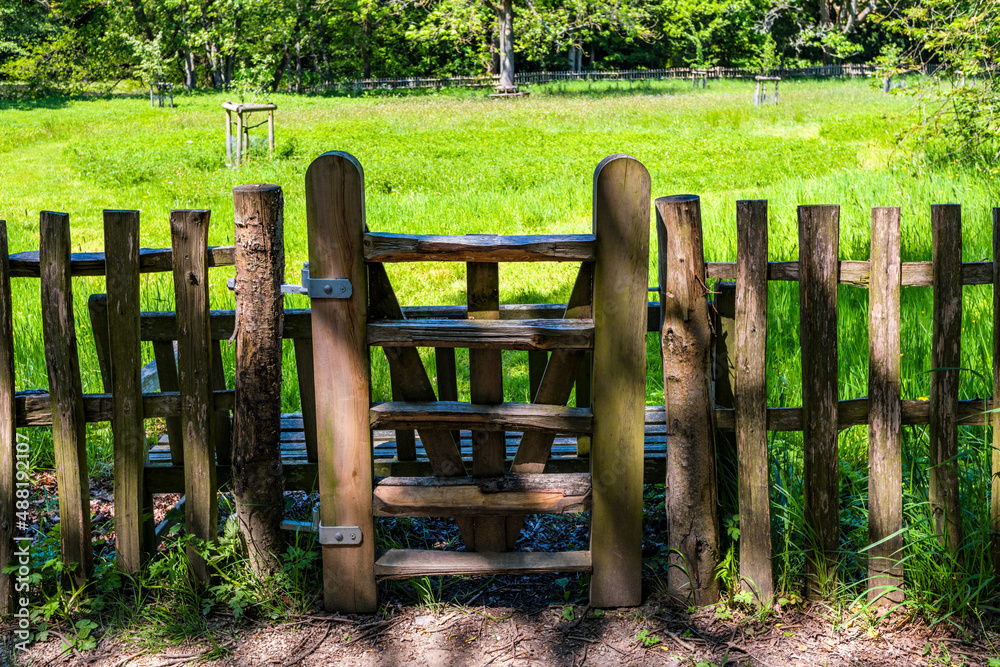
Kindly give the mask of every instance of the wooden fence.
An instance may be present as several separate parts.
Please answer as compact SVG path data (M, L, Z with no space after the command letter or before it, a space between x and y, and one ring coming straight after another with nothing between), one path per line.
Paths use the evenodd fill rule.
M589 571L594 606L636 605L640 595L642 483L667 482L671 591L700 605L717 599L718 534L715 429L734 430L738 453L741 580L764 601L773 594L767 431L804 431L806 530L817 538L808 545L808 595L820 598L837 573L839 523L837 430L869 424L870 596L891 601L901 597L901 426L929 424L932 462L930 495L939 531L950 550L962 541L956 463L958 425L984 424L990 400L957 401L962 285L994 285L994 395L1000 395L1000 209L994 210L994 261L961 263L961 209L954 205L931 207L933 261L900 263L899 208L873 209L870 260L838 260L839 207L799 207L800 258L791 262L767 262L767 202L737 201L737 262L704 263L698 197L656 199L660 303L646 303L650 182L643 165L624 155L605 159L595 172L592 234L553 236L413 236L370 232L365 225L362 169L350 155L330 152L315 160L306 175L310 281L350 280L350 298L313 298L311 310L285 309L282 336L293 339L303 412L281 418L285 490L320 490L325 602L330 610L374 610L376 578L497 572ZM173 211L171 250L139 250L139 213L105 211L105 253L71 253L68 215L42 212L40 252L7 255L5 223L0 228L0 562L11 561L19 497L15 428L51 425L54 441L63 559L81 565L72 575L80 585L91 575L92 553L84 425L111 421L114 444L116 550L121 568L136 570L151 553L151 494L184 492L187 531L207 541L217 536L217 488L230 477L232 391L226 391L219 345L238 325L233 311L209 311L207 271L234 263L234 249L207 247L209 211ZM804 406L768 409L766 395L767 284L769 280L799 282ZM929 285L934 291L933 374L930 401L900 401L900 287ZM837 391L836 305L838 283L869 290L869 397L840 401ZM40 279L49 392L14 392L11 279ZM468 306L400 307L383 266L386 262L461 261L468 266ZM581 269L568 304L500 305L498 298L499 267L514 261L578 261ZM468 552L389 551L376 557L375 516L456 516ZM510 551L527 513L591 511L591 545L587 551L552 554ZM107 295L92 295L88 304L106 393L82 394L72 300L72 276L107 275ZM505 402L499 350L529 350L532 404ZM172 271L177 312L139 313L139 274ZM661 332L666 406L644 408L645 334ZM372 406L369 387L370 346L383 347L390 365L393 401ZM456 347L470 347L471 404L457 402ZM992 522L1000 535L1000 428L993 428ZM165 418L167 433L151 451L146 445L144 419ZM152 342L157 377L145 376L139 352L142 340ZM436 392L415 347L435 347ZM718 319L710 325L706 304L711 280L718 280ZM12 579L0 576L0 603L9 605ZM712 378L712 347L726 372ZM209 574L192 553L193 573L204 580ZM335 540L353 528L359 537L346 545ZM1000 540L993 539L994 564L1000 572ZM565 406L575 384L576 407Z
M515 74L515 84L519 86L567 81L634 81L684 79L752 79L762 73L759 69L719 66L710 68L694 68L686 67L655 69L560 71L519 72ZM497 87L501 75L482 75L478 76L435 77L392 77L333 82L324 85L320 88L346 91L412 89L432 89L452 87ZM792 68L778 68L768 72L768 76L779 76L783 78L815 78L870 77L878 70L875 65L846 63L847 64Z

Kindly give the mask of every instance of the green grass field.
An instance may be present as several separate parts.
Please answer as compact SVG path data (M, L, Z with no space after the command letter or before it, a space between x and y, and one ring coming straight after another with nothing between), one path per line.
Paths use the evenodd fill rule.
M654 196L694 192L702 197L707 261L735 261L735 202L740 199L768 199L771 260L796 259L798 204L841 204L841 259L868 259L871 206L901 206L903 261L930 260L930 204L962 203L964 260L977 261L991 258L990 207L1000 204L997 182L949 168L928 166L895 150L897 131L912 121L911 97L884 96L865 81L783 81L780 106L754 109L751 83L714 80L707 91L693 90L684 82L625 84L564 84L533 88L531 98L509 101L486 100L481 91L355 98L271 96L277 106L277 155L271 159L260 147L239 171L226 168L221 94L178 96L176 109L150 109L145 98L56 101L0 107L0 217L8 220L11 252L38 248L38 211L46 209L70 213L74 250L102 250L102 208L141 209L145 247L169 247L168 212L178 208L208 208L214 211L210 244L232 243L232 188L243 183L272 182L284 187L287 275L293 282L306 255L303 182L310 160L328 149L355 154L365 169L368 226L373 230L406 233L582 233L590 231L592 171L602 157L621 152L636 156L651 172ZM768 387L770 406L800 404L797 284L772 283L769 296ZM965 289L961 399L991 394L991 287ZM841 400L867 394L867 292L842 285L838 339ZM903 398L912 399L929 395L931 300L929 287L903 289ZM18 389L46 387L37 279L18 279L14 288ZM856 554L866 543L866 428L856 427L842 433L845 550ZM389 267L403 305L465 303L465 267L458 263ZM986 428L962 427L963 490L970 541L984 535L989 471ZM502 302L565 301L576 267L547 264L539 266L502 266ZM801 496L801 434L772 434L776 513L789 521ZM906 428L904 460L909 527L920 526L926 500L926 429ZM103 279L81 278L74 285L85 392L101 391L86 309L87 295L103 291ZM527 400L527 353L504 353L509 400ZM172 309L171 281L166 274L143 276L144 310ZM647 403L663 403L657 341L650 337ZM105 472L111 460L105 426L93 426L92 466ZM212 307L231 308L227 269L213 270ZM290 347L286 348L284 410L298 409ZM388 399L388 367L375 355L374 399ZM784 526L787 572L795 572L792 522ZM304 299L289 297L288 307L306 307Z

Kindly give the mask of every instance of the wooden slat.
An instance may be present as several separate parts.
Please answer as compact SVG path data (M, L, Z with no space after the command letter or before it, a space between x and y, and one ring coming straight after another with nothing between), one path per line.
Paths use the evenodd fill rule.
M572 349L590 349L593 345L593 320L558 320L546 319L524 320L487 320L478 318L467 320L434 319L430 320L397 320L370 322L368 329L368 343L374 346L441 347L461 347L475 349L537 350Z
M456 356L456 350L452 348L435 348L434 352L435 356L436 380L439 400L448 401L458 401L458 386ZM456 444L459 440L459 431L451 431Z
M962 247L961 206L955 205L933 205L931 211L933 274L933 298L929 434L930 460L929 500L935 517L935 528L945 546L954 554L958 553L962 538L962 521L959 494L957 410L959 387L959 369L961 364L962 290L960 270Z
M533 395L532 403L563 406L567 404L580 365L584 359L584 352L560 350L553 353L545 368L537 391ZM556 433L550 431L528 431L523 434L511 471L517 473L540 473L544 471ZM579 271L563 317L568 319L592 316L592 311L594 263L583 263Z
M871 252L872 277L869 292L869 533L868 597L869 602L887 606L903 602L901 552L903 547L902 472L900 368L900 208L875 208L872 213Z
M1000 577L1000 401L995 397L1000 397L1000 206L993 209L993 331L992 350L993 354L992 375L993 398L988 404L991 410L990 421L992 429L991 476L991 507L990 514L992 559L995 576Z
M589 409L548 405L513 403L503 403L495 405L486 405L439 401L428 403L413 402L401 403L383 403L372 406L370 413L370 428L386 428L449 429L460 427L495 432L510 430L543 430L564 433L590 433L593 428L593 412Z
M308 460L312 462L317 462L316 405L312 339L296 338L293 341L303 423Z
M594 174L593 229L599 248L594 270L594 304L595 336L593 374L594 429L591 462L594 482L590 540L593 563L589 603L597 607L633 606L641 602L643 428L646 369L646 336L644 323L648 322L648 272L651 181L647 169L632 157L617 155L603 159Z
M832 591L838 567L839 529L839 471L837 422L838 392L837 346L830 343L836 340L837 324L837 262L839 242L839 207L818 205L798 207L800 268L799 292L803 411L804 506L806 529L810 536L806 552L807 595L809 599L824 599Z
M105 253L94 252L92 253L72 253L70 263L71 276L105 276ZM172 249L140 249L140 271L144 273L155 272L168 272L172 270ZM11 277L39 277L39 251L28 251L10 255ZM212 267L233 265L234 261L233 246L208 248L208 266Z
M112 388L110 355L111 357L109 334L108 311L108 300L106 294L92 294L88 299L88 310L102 384L103 393L111 393Z
M174 345L168 341L154 341L152 344L160 391L166 393L179 392L179 386ZM183 440L181 422L178 415L165 418L166 431L169 439L171 454L173 463L177 465L183 465Z
M735 388L734 399L739 483L740 555L740 584L752 593L759 604L769 605L774 593L771 540L769 462L766 423L767 390L766 385L767 299L768 214L766 200L737 201L737 246L738 266L735 296Z
M145 506L147 499L143 484L143 469L147 460L146 434L142 408L140 318L139 228L139 211L104 211L104 234L107 257L107 294L103 324L107 333L111 391L113 400L112 431L114 443L114 505L115 543L118 567L127 572L138 572L153 545L152 506ZM94 322L101 323L99 316Z
M362 241L365 230L364 180L361 166L353 156L340 152L328 152L315 159L307 170L305 182L310 274L313 279L349 279L354 291L349 299L313 299L312 320L321 520L324 525L359 526L363 536L360 546L323 546L324 607L328 611L371 613L377 609L376 585L372 567L375 557L375 537L372 513L372 480L371 436L368 426L370 375L366 329L368 314L368 281L363 259Z
M373 509L375 516L439 516L474 515L478 519L490 514L505 515L513 512L558 514L583 512L589 509L591 488L590 477L587 473L572 474L512 475L489 478L461 477L448 478L414 477L392 477L383 479L375 487Z
M510 261L521 262L544 261L593 261L595 242L592 235L501 236L493 235L466 235L460 236L412 235L381 233L367 233L365 237L365 261L372 262L451 261L492 263Z
M172 243L176 260L173 273L178 326L177 360L179 389L181 397L181 419L185 481L185 520L187 533L207 543L215 541L218 535L215 443L213 434L211 373L212 363L212 349L209 328L208 306L207 243L210 214L208 210L176 210L170 216ZM198 550L190 547L187 551L192 577L207 584L212 574Z
M26 443L20 452L17 447L15 423L15 378L11 278L8 258L8 234L6 221L0 219L0 563L16 562L14 555L17 550L15 538L24 539L20 544L27 545L30 538L26 531L16 529L16 511L26 512L26 505L16 508L16 494L19 480L24 488L28 488L28 447ZM2 572L0 567L0 616L15 613L15 580L12 574Z
M544 350L533 350L528 352L529 382L529 398L533 401L542 379L549 357L549 353Z
M229 464L232 460L232 450L233 430L232 415L229 409L215 409L213 413L213 432L215 444L216 462L222 464ZM222 346L221 341L213 341L212 350L212 375L211 386L213 391L219 391L226 390L227 386L222 353Z
M493 405L504 403L502 358L500 349L471 348L469 352L470 396L472 404ZM468 316L470 320L499 322L499 266L495 263L469 262L467 268ZM505 438L502 430L473 429L472 433L473 457L473 475L477 477L488 477L504 474L505 452ZM478 552L498 552L513 548L517 535L508 543L505 518L501 516L486 516L474 518L474 543L468 546Z
M173 341L177 338L176 321L172 311L152 311L142 313L142 340L147 341ZM500 304L501 320L551 319L561 318L566 308L566 304ZM433 306L407 307L400 309L401 316L410 319L444 319L459 320L467 318L467 306ZM295 339L312 339L310 314L309 309L285 309L283 337ZM211 311L211 335L214 340L230 340L235 326L235 311ZM647 307L647 331L659 331L659 302L650 302Z
M591 572L591 552L585 551L552 553L536 552L512 552L488 553L393 549L386 552L375 564L375 576L386 579L402 579L420 576L476 575L497 574L538 574L550 572Z
M838 262L838 279L840 283L864 287L868 287L870 280L870 273L869 261L843 260ZM908 262L901 264L901 286L933 286L932 262ZM974 285L993 284L993 262L972 262L961 264L960 274L963 285ZM799 269L797 261L769 262L767 269L767 279L775 281L799 281ZM712 279L730 280L735 279L737 268L736 263L706 263L707 278Z
M53 418L52 433L58 492L62 557L64 564L76 563L76 567L67 577L77 588L85 585L93 569L89 498L90 494L86 450L86 433L70 272L70 231L68 214L41 212L40 219L41 305L44 343Z
M416 460L415 433L413 429L403 429L395 431L397 457L401 460ZM390 373L391 395L393 401L403 401L404 398L400 389L401 381L399 377L400 369L396 366L390 366Z
M692 194L658 198L655 202L658 238L660 303L663 312L661 342L668 449L665 494L667 508L669 561L666 586L672 596L697 606L713 604L719 600L719 584L714 572L720 560L719 529L717 514L718 498L711 381L712 335L706 298L708 291L705 282L700 199Z

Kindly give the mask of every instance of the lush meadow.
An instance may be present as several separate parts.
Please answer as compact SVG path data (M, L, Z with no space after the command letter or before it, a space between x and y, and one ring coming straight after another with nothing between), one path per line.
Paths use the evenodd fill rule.
M567 84L533 88L530 99L490 101L480 92L361 97L272 96L277 105L277 154L271 159L258 143L249 163L237 170L226 168L221 93L178 97L176 109L150 109L145 98L64 100L0 107L0 218L7 219L12 252L38 248L38 211L48 209L70 213L74 250L102 250L102 208L141 208L144 247L169 247L169 211L183 207L213 210L210 244L232 243L232 188L243 183L272 182L284 187L287 276L293 282L306 255L303 182L310 160L325 150L344 150L356 155L365 169L368 228L404 233L582 233L590 231L592 171L601 158L620 151L637 157L651 172L654 196L694 192L702 197L707 261L735 261L735 202L740 199L768 199L771 260L797 258L797 204L841 204L841 259L868 259L871 206L902 206L903 261L930 260L930 204L962 203L964 260L977 261L991 258L990 207L1000 204L996 182L972 173L931 165L895 149L898 131L913 120L911 97L882 95L866 81L782 82L781 105L756 109L750 105L751 83L714 80L707 91L692 90L686 82L627 84ZM988 505L988 432L984 427L961 427L961 458L967 545L963 585L954 585L927 534L927 429L907 427L904 437L904 495L912 557L907 566L912 599L943 589L946 600L919 599L942 612L987 600L990 590L984 543ZM772 434L772 471L780 583L790 591L802 565L801 434ZM771 407L800 404L797 284L771 283L769 301L768 390ZM848 584L864 577L861 551L867 543L867 429L857 426L841 433L843 538ZM991 287L965 287L961 399L991 394ZM861 288L840 287L838 344L841 400L867 394L867 292ZM904 287L902 303L903 399L929 395L931 289ZM14 286L18 389L46 387L37 279L17 279ZM389 268L403 305L465 303L465 265L441 263ZM548 264L501 268L502 302L564 301L576 267ZM87 295L103 291L103 278L80 278L73 283L85 392L102 390L86 308ZM504 353L508 400L528 400L527 354ZM143 276L144 310L172 310L172 286L168 274ZM95 474L108 474L111 461L106 426L91 426L91 461ZM650 336L647 403L663 404L658 343ZM232 269L213 269L212 302L215 309L233 306L225 282ZM298 409L294 362L286 348L284 411ZM374 354L374 399L388 399L388 375L385 360ZM32 434L41 466L51 461L43 430ZM287 297L288 307L307 307L301 297ZM650 271L655 277L655 232ZM467 374L459 388L467 400ZM424 355L433 375L434 355Z

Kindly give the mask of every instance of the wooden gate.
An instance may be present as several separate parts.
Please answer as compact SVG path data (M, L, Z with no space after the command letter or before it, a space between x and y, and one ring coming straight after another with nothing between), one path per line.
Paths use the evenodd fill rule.
M619 154L602 160L594 173L593 234L536 236L424 236L370 233L366 226L362 167L352 155L335 151L318 157L307 170L306 187L319 476L325 605L328 610L369 613L377 608L376 579L436 575L591 571L591 604L599 607L638 605L641 591L641 542L650 180L647 170L633 158ZM468 304L465 319L405 319L384 267L385 262L456 261L467 262ZM505 320L499 302L499 267L502 262L579 261L581 268L562 320ZM392 550L377 555L373 516L455 516L468 552ZM590 550L558 553L512 552L526 514L576 512L591 510ZM435 474L431 478L373 478L371 430L375 427L417 431ZM470 348L471 403L438 399L416 347ZM505 402L501 358L501 349L551 353L531 404ZM592 434L591 473L544 474L551 446L556 434ZM383 346L389 362L395 401L371 405L369 346ZM566 406L579 366L592 358L592 409ZM464 460L455 434L460 427L472 429L472 461ZM521 433L512 462L508 460L505 432Z

